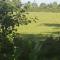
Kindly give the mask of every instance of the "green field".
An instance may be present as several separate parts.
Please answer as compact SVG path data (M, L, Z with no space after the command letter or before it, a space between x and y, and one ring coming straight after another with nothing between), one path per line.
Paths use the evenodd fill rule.
M28 16L26 17L31 18L37 17L39 20L38 19L36 23L34 22L31 23L27 25L24 25L16 28L19 30L17 31L18 33L27 34L42 34L55 32L59 32L60 30L60 13L56 13L48 12L29 12Z

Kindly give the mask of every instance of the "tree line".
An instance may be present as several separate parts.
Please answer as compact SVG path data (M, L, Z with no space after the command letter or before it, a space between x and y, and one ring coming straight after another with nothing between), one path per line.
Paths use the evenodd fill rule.
M60 4L56 3L58 2L49 3L51 4L41 3L39 6L38 4L34 2L32 4L29 0L28 2L24 4L24 9L25 7L26 11L33 12L42 12L40 11L45 12L60 12Z

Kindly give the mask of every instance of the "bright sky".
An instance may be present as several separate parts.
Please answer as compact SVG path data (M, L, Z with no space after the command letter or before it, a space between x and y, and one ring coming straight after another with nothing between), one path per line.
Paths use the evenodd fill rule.
M60 3L60 0L36 0L34 1L39 4L43 2L46 3L50 3L56 1L54 2ZM33 2L34 0L22 0L23 3L25 3L29 1Z

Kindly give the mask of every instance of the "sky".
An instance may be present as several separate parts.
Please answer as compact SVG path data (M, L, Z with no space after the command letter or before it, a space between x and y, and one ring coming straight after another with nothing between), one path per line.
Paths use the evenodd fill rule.
M34 1L39 4L42 3L53 3L54 1L58 3L59 5L60 1L60 0L36 0ZM21 3L25 3L29 1L32 2L35 0L22 0L20 0L23 2Z

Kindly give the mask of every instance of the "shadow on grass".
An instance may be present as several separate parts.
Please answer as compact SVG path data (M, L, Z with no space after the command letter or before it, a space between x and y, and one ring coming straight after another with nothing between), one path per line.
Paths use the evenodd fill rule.
M9 38L5 38L4 35L3 37L1 33L0 36L0 60L15 60L13 59L18 60L60 60L60 33L58 32L55 33L54 31L52 34L48 34L44 35L45 34L41 35L43 34L36 34L38 35L32 34L15 34L14 36L13 43L12 43L7 39ZM56 35L58 36L55 36Z
M60 27L60 24L51 24L46 23L43 25L47 26L52 27Z
M17 34L14 39L15 53L14 52L15 58L17 60L60 60L60 37L53 37L53 35L52 34L48 36L47 34L46 36L41 34L37 35L29 34L20 34L22 35L18 34Z

